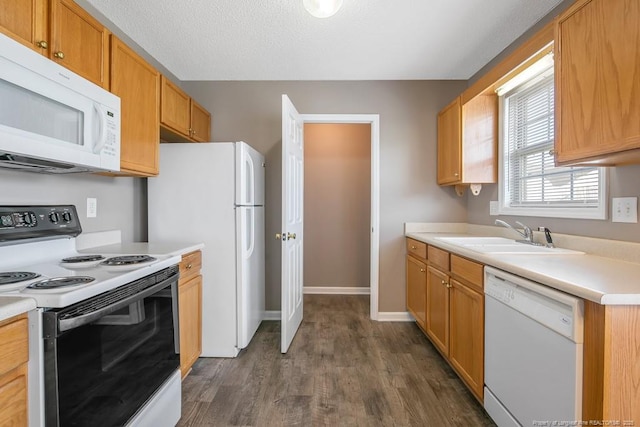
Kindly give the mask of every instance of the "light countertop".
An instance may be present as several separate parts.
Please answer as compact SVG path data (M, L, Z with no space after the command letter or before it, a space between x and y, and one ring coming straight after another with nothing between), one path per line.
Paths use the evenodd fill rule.
M83 250L80 252L87 253L114 254L138 254L161 255L180 256L197 250L201 250L204 246L204 243L182 242L131 242L127 243L117 243L103 246L91 247Z
M17 297L0 297L0 321L2 321L21 314L27 312L36 308L36 302L33 298Z
M479 253L458 245L441 240L436 237L463 237L469 234L455 233L407 232L406 236L479 262L511 273L588 300L605 305L640 305L640 264L589 254L493 254Z

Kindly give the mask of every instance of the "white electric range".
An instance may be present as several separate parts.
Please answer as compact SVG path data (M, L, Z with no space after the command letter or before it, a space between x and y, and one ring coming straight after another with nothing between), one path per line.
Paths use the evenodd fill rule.
M175 425L180 417L179 334L177 303L177 287L180 257L163 254L123 254L77 253L75 239L82 231L75 206L0 206L0 296L28 297L36 300L37 312L30 314L30 360L29 389L30 425Z

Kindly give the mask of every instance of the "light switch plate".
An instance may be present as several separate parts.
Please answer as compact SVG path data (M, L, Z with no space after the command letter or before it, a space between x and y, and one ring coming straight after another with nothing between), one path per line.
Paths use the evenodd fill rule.
M492 216L496 216L499 215L499 206L498 201L490 201L490 207L489 205L490 210L489 214Z
M97 217L97 199L95 198L87 198L87 218L93 218Z
M638 223L637 214L637 209L638 197L623 197L621 198L612 198L612 222L629 223Z

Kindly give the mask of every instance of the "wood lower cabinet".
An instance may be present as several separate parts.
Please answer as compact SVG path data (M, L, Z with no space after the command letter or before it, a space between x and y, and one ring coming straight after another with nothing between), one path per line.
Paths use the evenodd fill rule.
M407 256L407 308L414 318L419 326L424 330L426 326L426 271L427 267L425 263L411 256Z
M479 401L483 402L484 370L484 308L483 265L422 242L407 237L407 307L429 339L450 364ZM421 270L426 265L426 290L421 294ZM424 322L422 318L421 307L424 307Z
M558 17L555 30L555 77L556 139L555 144L557 164L595 164L612 165L640 162L640 66L640 4L637 0L580 0Z
M201 261L201 251L196 251L183 255L180 267L179 294L178 299L179 303L180 345L180 365L182 378L186 377L192 366L196 362L202 351L202 276L200 275Z
M161 114L160 120L163 130L162 134L163 140L170 142L178 141L179 142L203 142L210 141L210 137L211 117L209 112L197 103L176 85L164 76L162 76L161 83L161 106L160 110Z
M28 426L27 378L28 348L28 326L27 315L25 314L0 322L0 341L2 345L0 349L0 426Z
M449 317L450 313L449 300L449 278L447 274L429 265L427 272L427 311L426 315L427 321L427 334L431 339L435 346L441 351L443 355L447 356L449 352Z
M153 176L159 173L159 113L160 91L160 73L130 48L116 37L111 35L111 92L121 98L121 175L136 176Z

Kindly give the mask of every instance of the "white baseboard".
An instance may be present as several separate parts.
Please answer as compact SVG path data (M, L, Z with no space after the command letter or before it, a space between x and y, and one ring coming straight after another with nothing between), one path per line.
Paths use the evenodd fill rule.
M409 312L379 312L377 320L385 322L413 322L414 319Z
M370 295L370 287L328 287L330 286L322 287L316 287L306 286L302 289L304 294L320 294L347 295Z
M277 310L268 310L264 312L263 320L281 320L281 311Z

